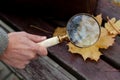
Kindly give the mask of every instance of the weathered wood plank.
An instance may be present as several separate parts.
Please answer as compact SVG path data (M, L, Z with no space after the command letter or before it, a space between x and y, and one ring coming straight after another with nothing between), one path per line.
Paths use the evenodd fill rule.
M109 65L105 62L101 60L97 61L99 62L94 62L88 61L84 62L82 58L81 57L81 56L73 54L70 54L67 50L67 46L64 45L66 44L61 43L63 44L60 44L50 48L49 50L54 56L58 58L63 62L73 69L81 75L85 77L86 79L91 80L102 80L100 79L105 80L118 80L116 79L120 76L120 72L116 70ZM55 51L56 50L58 51ZM109 76L110 75L112 76Z
M23 77L27 80L77 80L74 76L69 73L56 63L48 57L47 56L45 57L41 57L38 59L31 62L31 64L30 64L23 70L15 69L9 66L13 72L15 72L17 75L16 71L20 73L22 76ZM0 22L0 23L4 29L8 32L9 32L13 31L11 32L15 31L11 29L10 26L9 26L3 23L5 22L1 21Z
M120 6L118 6L115 4L110 1L112 0L98 0L96 11L96 14L102 13L104 20L108 20L105 18L108 16L111 18L115 17L116 19L120 19ZM120 50L119 52L120 47L119 42L120 44L119 37L117 37L116 40L115 44L107 50L102 50L102 51L104 54L103 58L104 56L104 60L105 60L117 68L120 69Z
M99 14L102 13L104 19L106 19L107 16L111 17L109 18L115 17L116 19L120 19L120 6L118 6L112 3L111 0L98 0L97 6L95 14Z
M120 37L116 37L115 44L114 42L113 46L109 47L110 48L106 50L102 50L100 51L104 54L103 58L104 57L103 59L108 62L108 63L112 65L118 69L120 70Z
M41 57L38 59L33 61L23 70L17 70L20 74L24 76L27 80L77 80L77 79L61 67L48 57Z
M100 59L98 62L93 62L89 61L89 60L85 62L86 61L83 61L82 57L78 55L74 54L70 54L67 50L68 50L68 48L65 43L61 43L61 44L54 46L50 48L48 48L49 51L52 56L53 56L64 64L63 66L66 65L68 66L66 67L63 67L67 69L67 67L70 69L71 69L80 75L82 77L78 77L78 79L82 79L86 78L84 79L91 80L118 80L120 75L120 72L116 69L111 66L104 61ZM13 22L15 24L23 28L23 30L24 30L31 33L41 35L45 35L49 37L53 36L52 35L52 34L40 31L41 30L34 29L28 26L32 24L37 26L45 30L49 31L53 33L55 28L54 26L50 26L50 25L36 18L34 19L30 18L20 19L22 18L18 19L20 18L15 19L14 17L14 19L9 17ZM40 66L36 64L39 64L35 62L36 63L31 63L37 66ZM30 68L34 71L36 67L34 67ZM110 50L112 49L107 49ZM117 42L116 44L118 44ZM83 76L84 78L82 78Z

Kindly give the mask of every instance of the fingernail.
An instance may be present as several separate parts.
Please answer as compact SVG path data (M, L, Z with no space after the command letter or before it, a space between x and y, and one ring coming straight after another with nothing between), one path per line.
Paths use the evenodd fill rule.
M40 38L42 39L46 39L48 37L44 36L42 37Z

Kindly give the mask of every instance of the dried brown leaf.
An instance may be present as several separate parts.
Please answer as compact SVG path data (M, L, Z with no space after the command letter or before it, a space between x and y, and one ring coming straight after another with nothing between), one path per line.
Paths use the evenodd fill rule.
M97 15L95 18L98 22L100 26L102 23L102 14Z
M98 50L101 48L107 49L108 47L113 45L115 38L114 40L115 34L118 34L111 28L107 28L112 25L108 24L110 23L106 23L105 25L105 29L104 27L101 27L101 34L99 39L96 44L93 45L89 47L85 48L80 48L75 46L70 42L67 44L69 48L69 50L68 51L72 53L80 54L83 58L85 60L89 58L92 60L98 61L100 57L101 54L102 56L102 53ZM67 34L66 33L66 28L64 27L57 27L57 28L54 33L54 36L63 35ZM115 27L120 29L118 26L119 24L120 26L120 21L117 21L117 23L115 18L113 18L112 20L111 18L111 23L115 25L116 26L118 27ZM95 17L95 18L99 23L101 26L102 22L102 15L101 14Z

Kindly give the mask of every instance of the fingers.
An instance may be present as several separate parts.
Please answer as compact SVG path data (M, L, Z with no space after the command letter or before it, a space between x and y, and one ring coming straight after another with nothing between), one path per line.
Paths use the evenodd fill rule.
M12 59L12 63L9 59L3 59L3 63L4 62L9 65L15 68L20 69L24 69L26 66L27 65L31 62L28 60L26 60L22 61L17 59L13 61Z
M30 61L39 57L39 56L43 56L47 55L47 49L44 47L38 45L37 43L43 41L41 40L45 40L46 38L45 36L41 36L33 35L25 32L21 32L17 33L18 32L14 33L11 33L9 36L9 43L10 41L9 46L7 49L4 53L5 57L3 61L12 66L16 68L21 69L25 68L26 65L29 64Z
M44 47L39 45L38 44L31 41L27 41L29 42L29 46L28 47L24 47L22 51L18 51L21 53L17 54L23 56L22 58L28 59L29 60L35 59L39 56L37 55L42 56L46 56L47 54L47 48ZM25 49L25 50L24 51L24 49ZM24 54L23 55L23 53L24 53ZM26 57L27 58L25 58L25 57Z
M28 43L30 44L29 47L30 48L29 51L33 51L33 53L37 53L35 54L41 56L46 56L47 54L47 48L43 46L38 45L38 44L31 41ZM30 53L32 52L28 52ZM34 57L35 57L35 56L34 55Z
M24 69L30 62L31 61L26 61L22 62L22 63L18 61L17 63L10 65L13 66L18 69ZM19 64L18 65L18 63L19 63Z
M46 39L46 36L40 36L27 33L26 35L27 37L28 38L33 41L37 43L38 42L42 41Z
M37 44L36 45L35 49L36 49L38 55L41 56L46 56L48 54L47 50L48 49L44 47Z
M42 56L46 56L47 54L47 49L45 47L41 46L37 45L39 44L34 44L36 45L32 48L35 50L37 50L35 51L39 54L38 55ZM46 36L40 36L29 34L27 32L27 37L31 40L37 43L46 39Z

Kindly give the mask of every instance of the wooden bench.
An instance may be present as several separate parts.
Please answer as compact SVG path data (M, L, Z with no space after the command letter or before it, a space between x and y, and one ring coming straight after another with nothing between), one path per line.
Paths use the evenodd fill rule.
M68 50L68 46L67 48L66 43L61 43L52 47L48 48L48 51L49 53L47 57L40 58L31 62L24 70L17 70L20 74L28 80L77 80L75 79L80 80L119 80L120 72L120 37L118 36L117 36L114 44L106 50L101 50L101 51L103 54L98 62L90 61L89 60L85 61L83 59L80 55L75 54L71 54L66 50ZM48 37L48 38L53 36L52 35L54 31L57 26L65 26L66 24L66 22L58 20L50 19L42 19L38 17L28 16L30 17L22 16L24 17L7 14L3 14L2 12L1 17L2 19L17 31L25 31L34 34L40 35L44 35ZM110 18L114 17L118 19L120 19L120 7L117 6L111 3L110 0L98 0L98 3L96 9L95 15L102 13L104 20L106 20L106 16L109 16ZM39 29L38 29L31 27L31 25L34 26L41 28ZM45 30L47 31L42 31Z

